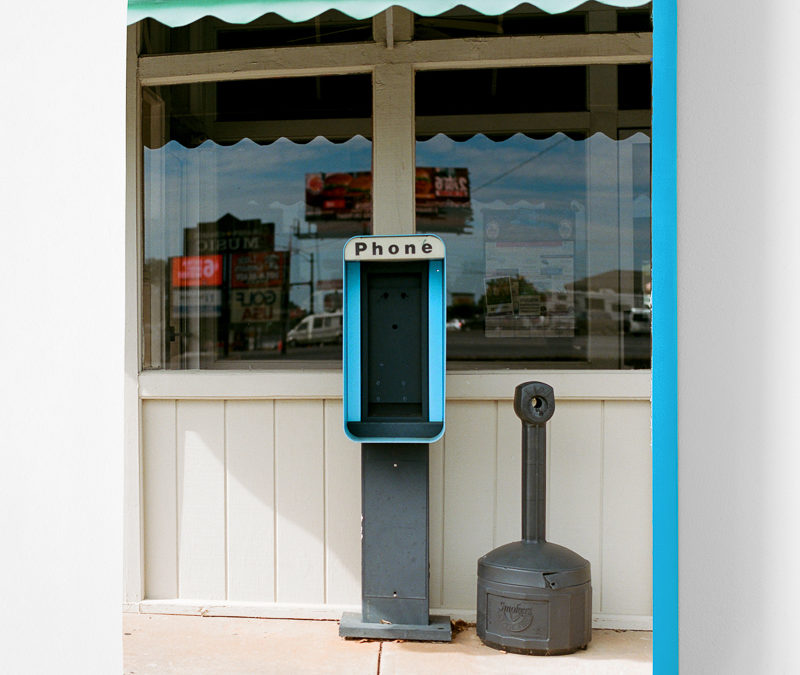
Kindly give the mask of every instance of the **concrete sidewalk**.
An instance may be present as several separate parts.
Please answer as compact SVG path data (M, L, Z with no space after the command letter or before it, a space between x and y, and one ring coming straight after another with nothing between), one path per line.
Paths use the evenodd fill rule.
M434 643L344 640L338 637L338 621L319 621L206 617L126 613L123 618L124 634L124 675L172 674L211 675L304 674L385 675L461 675L577 673L619 675L648 674L652 673L652 633L640 631L595 630L588 649L571 655L550 657L525 656L505 653L486 647L477 637L474 628L467 628L456 635L452 643Z

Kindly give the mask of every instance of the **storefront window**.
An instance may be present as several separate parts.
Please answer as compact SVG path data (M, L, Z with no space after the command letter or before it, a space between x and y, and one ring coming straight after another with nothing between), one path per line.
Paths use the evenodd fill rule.
M353 234L407 232L414 217L417 231L440 234L447 246L449 367L517 367L605 369L650 368L650 69L647 32L652 30L649 5L625 10L590 1L567 13L550 15L526 3L493 17L460 6L428 18L398 7L362 21L333 10L296 24L272 13L240 26L209 17L172 29L148 18L139 25L141 100L143 213L142 362L143 369L251 368L298 360L341 360L342 244ZM566 56L546 60L509 50L510 42L536 45L541 34ZM372 228L374 158L382 217ZM474 59L474 39L487 51L486 63ZM415 143L416 165L398 151ZM396 193L386 187L388 175L397 183ZM416 168L416 197L409 193ZM165 81L192 83L148 86ZM227 51L223 59L206 52Z
M246 367L245 361L341 358L342 244L350 236L371 231L371 89L369 76L350 76L171 86L143 89L144 181L144 267L143 271L144 367L172 369Z
M448 328L447 354L449 362L537 362L540 367L647 368L650 364L650 128L592 131L591 101L585 101L585 81L594 76L584 68L544 68L472 73L439 71L417 74L418 89L427 93L425 101L417 99L417 231L437 233L447 246ZM466 79L472 80L469 96L447 88ZM543 83L562 82L555 96ZM616 80L614 71L598 74ZM581 129L574 123L583 119L587 127Z

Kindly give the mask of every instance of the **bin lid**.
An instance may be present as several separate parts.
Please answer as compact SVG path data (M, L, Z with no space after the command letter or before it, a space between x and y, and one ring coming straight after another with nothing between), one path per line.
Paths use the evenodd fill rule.
M591 582L590 562L568 548L549 542L518 541L500 547L481 557L478 562L478 577L488 581L539 588L558 589Z

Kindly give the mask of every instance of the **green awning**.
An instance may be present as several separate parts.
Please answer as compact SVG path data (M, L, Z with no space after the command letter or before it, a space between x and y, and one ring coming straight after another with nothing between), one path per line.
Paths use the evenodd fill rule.
M228 23L247 23L269 12L274 12L293 22L308 20L330 9L335 9L357 19L369 18L393 5L400 5L418 14L429 16L436 15L451 9L458 5L463 5L483 14L492 15L502 14L521 4L521 0L128 0L128 23L131 24L148 17L173 27L187 24L206 16L214 16ZM553 14L568 11L583 4L586 0L534 0L531 4L546 12ZM619 7L632 7L646 5L649 0L604 0L603 4Z

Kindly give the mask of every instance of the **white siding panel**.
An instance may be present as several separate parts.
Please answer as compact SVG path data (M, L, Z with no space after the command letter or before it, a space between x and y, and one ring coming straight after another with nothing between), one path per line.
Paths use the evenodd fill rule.
M270 602L275 599L274 540L274 454L273 401L226 401L225 408L227 524L227 598L231 600Z
M276 493L277 525L276 535L277 549L276 560L277 602L320 603L325 601L324 487L324 452L323 401L298 401L284 400L275 402Z
M497 442L495 529L493 547L497 547L521 539L521 421L514 412L512 400L497 401Z
M603 589L602 612L612 614L652 614L652 533L650 419L650 408L646 402L604 402L604 467L603 574L602 579Z
M178 401L177 406L177 474L179 565L179 598L191 598L226 599L225 521L224 403L220 401Z
M593 598L593 612L599 611L602 600L602 573L604 566L601 541L603 497L603 481L602 402L557 401L555 414L548 425L547 541L569 547L591 563Z
M495 492L496 436L497 413L495 401L449 403L447 409L447 428L444 444L445 483L444 490L444 576L442 605L447 608L474 607L476 602L477 583L476 568L478 558L493 548Z
M325 516L327 553L326 558L326 602L332 604L361 605L361 444L348 439L343 432L343 409L341 400L326 400L325 405Z
M145 554L144 589L145 598L152 599L176 598L178 594L176 465L176 402L168 400L142 402L142 439L144 547Z
M339 399L175 400L143 400L143 507L146 597L151 601L179 599L241 603L280 603L285 608L360 605L361 539L360 445L347 440L341 429L342 403ZM556 414L548 426L548 540L567 546L592 562L595 614L637 620L652 613L649 402L558 399ZM521 538L520 442L521 427L510 400L449 400L446 437L430 447L430 607L474 612L477 559L495 547Z

